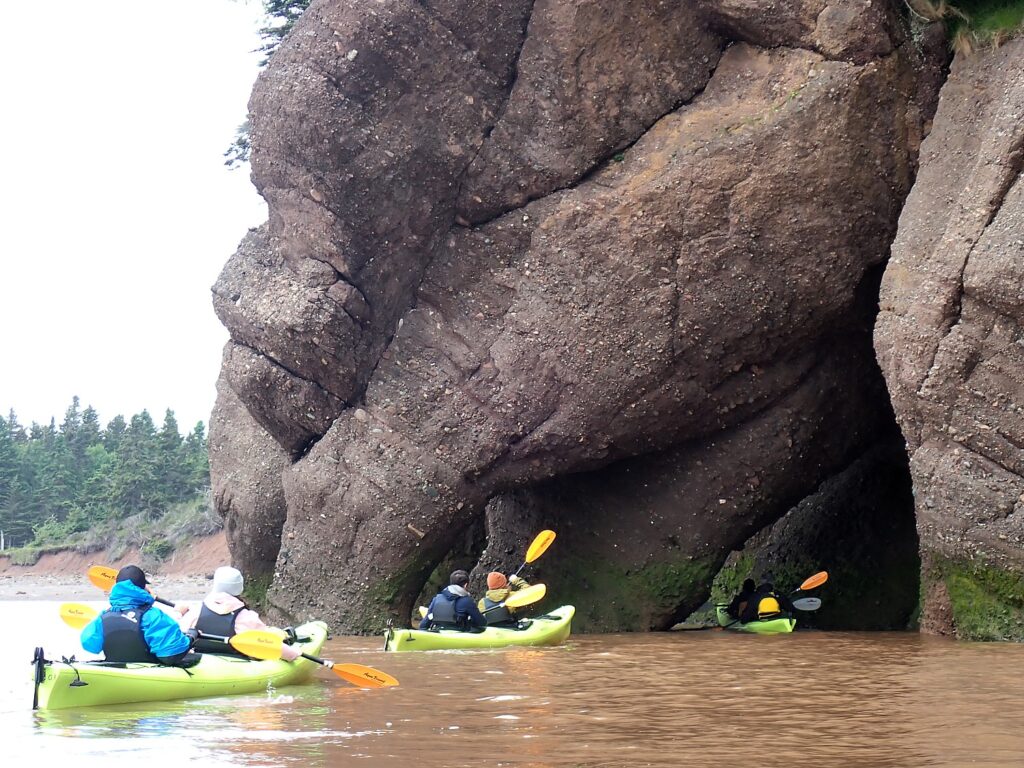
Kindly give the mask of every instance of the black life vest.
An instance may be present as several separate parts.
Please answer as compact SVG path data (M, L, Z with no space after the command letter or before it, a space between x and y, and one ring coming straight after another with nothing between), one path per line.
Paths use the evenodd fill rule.
M244 605L236 610L227 614L219 614L211 610L204 602L199 615L195 627L202 634L228 638L235 634L234 623L237 616L244 609ZM193 649L199 652L240 656L244 656L227 643L214 640L209 640L200 636L193 645Z
M484 611L484 615L489 625L506 624L511 624L515 622L515 619L510 611L501 602L496 602L485 596L483 599Z
M458 614L455 608L456 600L450 600L446 594L442 592L434 597L428 609L428 617L431 627L464 630L468 630L468 615L464 613Z
M160 663L156 656L151 652L142 632L142 619L151 606L145 606L121 611L109 610L102 613L103 647L104 656L107 661L124 663L139 662Z

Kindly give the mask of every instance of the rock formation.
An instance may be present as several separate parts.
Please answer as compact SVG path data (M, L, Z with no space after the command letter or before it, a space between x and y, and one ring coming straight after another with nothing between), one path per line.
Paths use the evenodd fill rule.
M735 0L686 2L585 0L442 2L319 0L305 13L257 83L252 99L253 179L271 207L268 225L248 235L214 287L215 308L230 332L216 430L228 456L242 456L258 427L274 438L289 463L279 481L279 458L246 469L249 484L282 484L287 511L269 603L285 619L323 616L341 631L374 631L389 615L404 619L431 572L487 508L488 540L481 564L515 565L539 520L558 524L560 554L538 564L538 572L578 605L584 628L662 628L703 602L711 579L727 554L892 432L884 391L869 348L878 280L912 176L935 79L886 3L804 0L779 8ZM228 518L262 514L237 502L223 510ZM233 482L214 468L219 489Z
M1024 639L1024 351L1021 346L1024 311L1024 226L1024 42L1016 40L996 50L957 57L943 90L932 130L921 150L921 173L904 209L883 284L875 346L910 453L924 576L922 629L967 637Z

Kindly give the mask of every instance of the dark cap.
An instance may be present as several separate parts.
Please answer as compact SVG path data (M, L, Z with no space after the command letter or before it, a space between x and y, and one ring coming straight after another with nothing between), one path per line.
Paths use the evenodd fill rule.
M469 583L469 575L467 571L459 569L453 572L450 577L450 584L453 585L463 586Z
M130 581L136 586L143 589L149 583L144 572L138 566L132 565L128 565L119 570L116 577L116 582Z

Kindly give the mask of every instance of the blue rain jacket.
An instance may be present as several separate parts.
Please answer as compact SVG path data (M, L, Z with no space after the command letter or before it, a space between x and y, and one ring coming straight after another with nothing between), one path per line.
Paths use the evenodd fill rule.
M142 621L142 630L143 638L153 655L161 658L174 656L186 652L191 644L191 639L181 630L173 617L159 609L145 611ZM121 611L153 605L154 597L144 589L138 587L129 581L122 581L115 584L110 594L111 609ZM83 629L81 635L81 642L84 649L93 653L102 653L104 639L101 614Z

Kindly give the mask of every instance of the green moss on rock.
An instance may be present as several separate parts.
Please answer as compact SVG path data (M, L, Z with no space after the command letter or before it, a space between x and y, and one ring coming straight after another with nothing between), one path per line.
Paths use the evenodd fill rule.
M558 584L548 583L550 597L545 600L546 605L574 604L577 609L573 632L631 631L666 628L677 620L680 606L691 608L702 600L718 564L707 560L685 559L652 562L638 569L626 569L611 563L571 557L560 562Z
M272 581L272 574L261 574L247 577L244 581L244 587L243 598L247 604L260 612L265 612L268 606L267 593Z
M1024 641L1024 574L971 562L945 560L934 563L949 593L957 637L961 639L995 641Z

